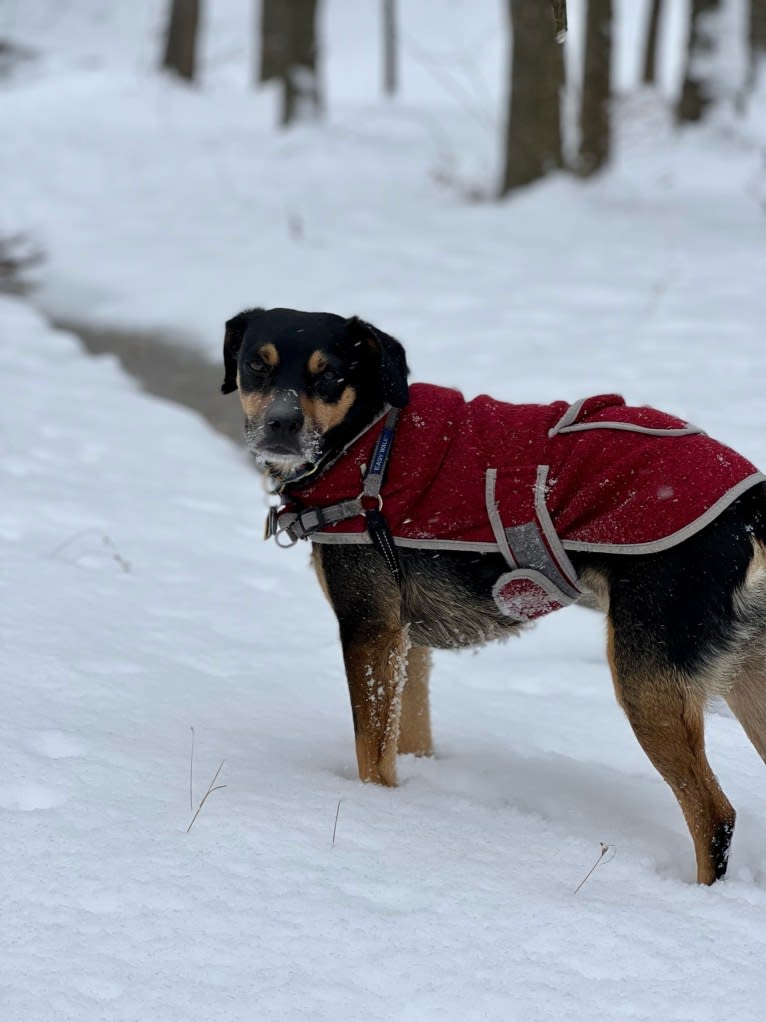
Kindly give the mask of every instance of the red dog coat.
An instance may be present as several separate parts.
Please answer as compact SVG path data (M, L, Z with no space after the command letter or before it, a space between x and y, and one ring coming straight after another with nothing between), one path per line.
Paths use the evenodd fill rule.
M744 458L691 425L650 407L629 408L617 394L592 397L573 404L512 405L481 396L467 403L458 391L425 384L412 385L409 404L401 413L381 495L383 514L397 546L502 553L509 567L492 590L499 609L518 620L528 620L575 600L580 593L567 550L616 552L624 554L658 552L684 540L708 524L742 493L765 478ZM325 508L356 497L384 420L380 419L352 442L318 478L290 485L289 504L278 516L282 532L303 508ZM317 543L369 543L364 515L358 515L310 532Z

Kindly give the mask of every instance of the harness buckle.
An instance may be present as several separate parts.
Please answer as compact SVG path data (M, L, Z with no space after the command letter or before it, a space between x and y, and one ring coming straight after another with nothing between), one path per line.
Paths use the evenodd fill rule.
M273 505L269 507L266 519L264 533L264 539L274 538L278 546L282 548L288 548L294 546L299 539L290 532L290 524L280 526L279 519L285 509ZM285 536L288 537L288 542L283 541Z
M357 499L365 512L377 509L378 511L382 511L384 505L383 496L379 493L376 495L365 493L364 489L359 495Z
M267 540L276 535L277 529L279 508L274 505L269 507L265 522L264 531L264 539Z

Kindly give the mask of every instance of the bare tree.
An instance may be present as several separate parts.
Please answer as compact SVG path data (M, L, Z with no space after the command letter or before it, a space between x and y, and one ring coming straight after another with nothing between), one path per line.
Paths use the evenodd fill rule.
M560 120L560 91L565 77L561 47L557 45L550 8L545 4L528 0L508 0L509 23L513 38L509 88L509 110L507 120L504 169L501 184L501 195L539 179L550 171L563 166Z
M258 78L261 82L276 80L282 83L281 125L285 126L299 120L314 120L320 115L322 105L318 69L318 46L316 28L318 0L263 0L261 7L261 60Z
M716 22L720 9L719 0L691 0L690 19L682 91L676 107L676 119L680 122L696 122L702 119L715 98L714 57L718 41L716 37Z
M747 80L748 91L753 89L757 81L759 70L759 65L766 61L766 0L750 0L749 11L749 23L748 34L749 62Z
M610 126L612 26L612 0L587 0L586 36L584 70L580 116L580 137L578 169L585 176L595 173L608 162L611 137Z
M393 96L398 88L398 55L397 32L396 0L382 0L383 40L383 81L384 93L388 96Z
M644 57L643 80L644 84L654 84L656 79L656 59L657 45L662 4L662 0L652 0L647 28L646 45Z
M256 48L259 60L255 76L256 85L281 78L284 59L284 41L285 31L283 23L285 19L285 3L280 0L261 0L260 4L256 0L255 9L258 20L257 29L260 40L260 46Z
M195 79L197 42L200 14L200 0L171 0L170 12L166 34L163 61L163 67L174 72L190 82Z

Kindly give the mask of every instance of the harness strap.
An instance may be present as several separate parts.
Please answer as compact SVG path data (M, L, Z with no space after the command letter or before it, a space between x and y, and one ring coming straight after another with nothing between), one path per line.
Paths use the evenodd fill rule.
M270 508L266 523L265 538L275 537L278 544L284 546L292 545L300 539L305 539L325 526L335 524L364 514L368 531L373 544L383 556L397 584L401 586L402 574L398 552L382 511L383 503L381 492L401 409L391 407L388 412L384 426L376 442L369 466L364 476L362 493L357 497L326 507L311 507L300 510ZM280 542L280 537L286 535L289 543ZM376 503L372 507L368 506L370 499Z
M373 544L382 555L397 585L401 587L403 579L401 564L398 552L388 525L381 511L375 507L365 512L368 531Z
M385 423L374 449L370 465L364 477L363 492L364 496L375 498L379 500L385 474L401 409L393 407L388 412Z
M324 508L318 507L310 507L300 511L281 510L275 507L271 508L265 538L276 537L287 533L292 540L306 539L314 532L325 527L365 513L361 498L359 497Z

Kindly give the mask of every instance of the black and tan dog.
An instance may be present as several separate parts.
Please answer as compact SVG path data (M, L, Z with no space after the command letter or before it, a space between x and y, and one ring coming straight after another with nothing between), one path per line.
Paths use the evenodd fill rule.
M311 537L313 565L338 618L354 722L359 775L365 781L396 785L396 753L432 754L428 693L429 649L466 647L506 636L536 616L584 596L604 608L608 622L608 657L618 698L645 752L676 795L695 843L698 882L711 883L724 875L736 815L710 768L704 750L703 709L711 695L724 697L761 756L766 759L766 485L751 465L695 428L648 409L626 409L618 398L573 405L513 406L480 399L467 405L457 392L408 384L405 351L396 340L359 319L282 309L252 309L226 322L223 393L240 389L247 445L283 503L271 513L269 531L279 539ZM638 501L638 527L659 529L662 538L602 541L588 515L595 497L574 483L560 509L553 504L578 450L596 468L599 494L618 492L611 518ZM498 449L526 451L524 465L490 469ZM463 495L480 478L483 514ZM486 442L487 423L498 421L506 432ZM696 507L676 521L683 492ZM638 478L650 480L649 497L636 497ZM668 452L678 450L683 466L674 468ZM540 440L529 424L541 420Z

